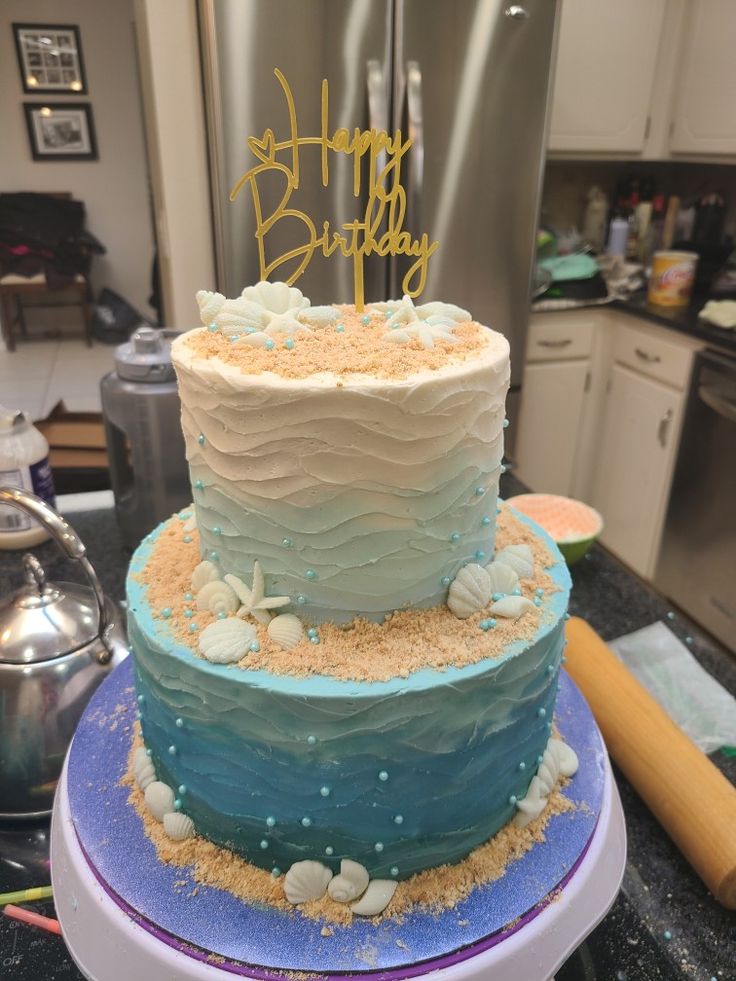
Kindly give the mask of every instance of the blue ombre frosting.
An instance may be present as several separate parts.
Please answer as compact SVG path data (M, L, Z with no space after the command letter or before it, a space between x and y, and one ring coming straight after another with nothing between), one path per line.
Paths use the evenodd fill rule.
M174 788L200 834L239 853L259 866L286 871L295 860L318 859L337 871L341 857L363 863L373 876L404 878L426 868L459 861L513 818L515 798L523 798L549 738L563 646L563 621L571 580L561 555L545 533L522 517L543 539L555 561L548 571L557 586L542 599L542 617L534 638L513 641L501 655L466 667L422 671L386 682L345 681L325 676L293 677L212 664L199 658L174 638L168 621L154 618L140 578L160 529L142 544L133 557L128 582L129 636L134 655L143 733L159 778Z

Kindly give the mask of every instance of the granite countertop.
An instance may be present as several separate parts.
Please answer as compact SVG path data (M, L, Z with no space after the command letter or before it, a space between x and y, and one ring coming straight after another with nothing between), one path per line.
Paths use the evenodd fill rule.
M587 941L585 947L558 972L558 980L595 978L599 981L685 981L691 979L733 981L736 950L733 914L719 907L625 779L618 771L616 776L627 821L628 861L622 890L613 907ZM736 692L736 661L597 545L586 559L572 569L574 585L570 612L586 618L606 640L631 631L661 619L681 638L692 637L691 650L702 665L726 687ZM88 548L90 558L108 595L121 601L129 554L123 547L111 509L71 514L69 519ZM8 975L9 981L35 981L39 978L82 978L71 965L60 939L28 930L11 930L7 923L0 926L0 963L12 946L23 954ZM37 825L9 831L0 841L0 888L18 888L38 884L39 850L43 863L46 829ZM51 579L70 579L74 564L61 557L50 541L33 550L44 565ZM22 582L20 553L0 552L0 597ZM717 752L710 758L732 781L736 781L736 760ZM524 490L509 473L502 480L503 497ZM37 858L3 865L2 856L10 854L12 842L18 859L30 850ZM606 970L588 974L584 961L590 956Z
M613 301L613 307L649 321L702 340L711 345L736 353L736 329L726 329L711 325L699 319L699 313L710 297L706 295L694 296L688 307L675 307L671 308L658 306L648 303L646 291L644 290L624 300Z

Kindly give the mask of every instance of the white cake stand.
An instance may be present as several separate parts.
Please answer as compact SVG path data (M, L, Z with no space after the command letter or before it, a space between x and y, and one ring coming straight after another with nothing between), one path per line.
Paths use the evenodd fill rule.
M89 981L211 981L225 981L236 976L225 967L203 961L167 945L129 916L101 886L80 848L71 817L67 789L66 765L57 793L51 828L51 862L55 904L64 939L75 962ZM557 899L527 924L495 946L445 968L428 965L426 976L435 981L547 981L602 919L614 901L623 876L626 854L626 831L620 800L607 759L604 793L599 820L584 857ZM401 979L401 969L389 972L365 973L365 979L388 977Z

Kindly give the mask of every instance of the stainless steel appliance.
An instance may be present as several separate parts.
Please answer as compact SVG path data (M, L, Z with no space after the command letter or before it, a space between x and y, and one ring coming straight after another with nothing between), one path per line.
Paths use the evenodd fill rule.
M271 128L280 140L290 134L287 107L272 70L282 69L295 96L300 135L320 134L320 87L323 76L330 82L329 127L401 129L414 140L402 176L407 192L407 227L414 236L426 231L441 247L430 259L424 298L461 303L479 320L504 333L511 343L512 391L520 384L528 316L532 264L546 137L549 83L556 48L557 0L526 0L522 5L489 0L230 0L200 0L218 280L218 290L231 297L260 277L252 200L244 191L232 203L227 195L240 176L255 163L245 139ZM330 160L330 185L321 187L319 148L301 153L301 184L290 204L337 227L363 213L353 194L352 159ZM314 258L297 285L316 303L351 302L353 294L352 264L334 256ZM393 258L366 262L365 295L368 301L400 295L401 263ZM269 232L267 259L300 244L298 222L286 220ZM283 191L283 180L275 179L261 187L264 213L269 214Z
M191 499L189 473L180 421L181 407L170 351L170 339L177 333L143 326L133 334L130 341L118 347L115 353L115 370L102 379L100 389L116 515L123 539L129 548L135 548L144 536L174 511L184 507Z
M26 585L0 602L0 818L33 817L50 813L66 750L88 700L107 673L128 654L123 618L113 601L104 595L97 577L85 553L85 547L72 528L45 501L22 489L0 486L0 501L19 509L44 526L69 558L78 561L90 585L47 582L39 561L30 552L23 557Z
M655 580L656 586L736 654L736 359L707 349L697 356L689 397Z

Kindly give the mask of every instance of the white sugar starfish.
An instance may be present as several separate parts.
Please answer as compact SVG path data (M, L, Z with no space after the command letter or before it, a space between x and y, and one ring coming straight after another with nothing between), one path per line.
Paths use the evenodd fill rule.
M233 590L242 604L235 614L239 617L251 616L264 625L268 625L271 619L270 610L290 603L290 596L265 596L265 588L264 577L259 562L254 561L252 585L249 589L242 580L231 574L225 575L224 579Z
M406 343L413 337L417 337L425 348L433 348L435 339L456 342L457 338L453 335L451 326L442 318L432 318L428 320L418 320L388 331L384 336L385 339L396 343Z

